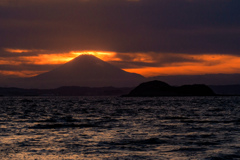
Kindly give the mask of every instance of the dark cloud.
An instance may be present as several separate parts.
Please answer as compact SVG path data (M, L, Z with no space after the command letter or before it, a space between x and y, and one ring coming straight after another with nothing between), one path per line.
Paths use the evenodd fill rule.
M124 61L109 61L111 62L107 62L109 63L120 68L127 69L133 68L137 68L152 67L158 67L159 65L158 63L154 63L140 62Z
M162 67L174 65L182 63L191 62L193 63L200 62L204 63L205 61L200 59L192 58L194 57L178 54L161 54L150 52L152 53L144 53L138 54L140 53L134 54L135 53L130 54L122 53L123 54L118 54L117 57L118 59L119 57L120 61L110 61L108 62L120 68L129 68L127 69L134 68L154 67Z
M4 49L0 49L0 57L5 58L9 57L10 58L17 57L32 56L36 56L40 54L41 53L45 53L41 51L33 51L16 53L7 51Z
M0 65L1 72L2 71L48 71L58 67L60 65L40 65L28 64L14 65L8 64L10 65Z
M11 3L6 1L0 2L0 48L14 48L37 49L52 50L61 52L75 50L104 50L120 52L142 52L187 53L191 54L210 53L240 54L240 9L240 0L176 0L172 1L168 0L141 0L137 1L117 0L54 0L44 1L22 0L21 2L15 1Z

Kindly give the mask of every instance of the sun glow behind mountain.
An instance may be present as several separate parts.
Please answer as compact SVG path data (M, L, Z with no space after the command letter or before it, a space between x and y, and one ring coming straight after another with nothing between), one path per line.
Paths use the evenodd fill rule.
M222 73L225 74L229 74L240 73L240 57L236 55L207 54L199 55L177 54L173 54L156 53L152 52L142 53L119 53L111 51L81 51L57 52L42 50L16 49L6 48L5 51L7 56L0 58L0 63L1 67L0 74L5 75L17 76L24 77L28 77L35 76L42 73L49 71L81 55L92 55L102 60L112 64L128 72L137 73L142 75L146 77L164 75L191 75L214 74ZM10 69L3 69L5 68L10 66Z
M75 55L72 59L80 55L92 55L99 58L104 61L119 61L122 60L116 57L117 53L116 52L112 52L96 51L82 51L78 52L74 51L70 53L73 55Z
M72 51L68 53L53 54L49 55L50 54L42 54L35 57L31 57L35 64L62 64L67 62L77 57L77 56L84 55L92 55L101 59L104 61L116 60L120 60L116 58L115 57L116 53L115 52L111 52L93 51ZM33 60L34 58L35 60L35 61Z
M14 70L0 70L0 74L5 75L11 76L28 77L35 76L50 70L58 66L68 62L77 57L80 55L92 55L101 59L104 61L119 61L120 59L116 57L116 53L115 52L95 51L72 51L64 53L58 53L49 51L41 50L18 49L5 48L5 51L10 54L12 55L10 56L2 57L0 60L0 65L5 66L11 65L13 69ZM37 70L36 71L36 67L41 69ZM48 68L50 69L43 69L45 68L49 67Z

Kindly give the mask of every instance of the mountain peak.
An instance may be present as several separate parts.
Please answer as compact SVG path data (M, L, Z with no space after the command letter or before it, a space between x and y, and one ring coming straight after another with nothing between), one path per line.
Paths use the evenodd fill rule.
M75 58L61 66L59 67L62 68L69 66L72 70L73 70L77 69L73 67L83 68L81 67L88 68L89 68L94 65L102 63L107 63L102 60L98 58L93 55L87 54L82 54L84 55L79 55L79 56Z
M139 74L131 73L125 71L102 60L92 55L85 54L87 55L81 55L68 62L53 70L39 75L28 79L29 81L27 85L36 88L54 88L64 86L76 86L97 87L104 87L108 86L119 87L134 87L146 79Z
M114 66L104 61L99 58L95 57L94 55L84 54L85 55L81 55L66 63L52 71L49 72L53 73L52 72L66 73L66 75L70 76L70 78L72 73L74 78L75 77L77 73L78 74L84 75L85 77L89 77L89 75L97 75L99 76L98 79L102 77L102 76L106 78L106 74L107 75L117 76L114 74L119 74L119 72L123 73L123 72L127 73L121 69Z
M97 60L101 60L101 59L93 55L89 54L84 54L80 55L72 60L86 60L90 61Z

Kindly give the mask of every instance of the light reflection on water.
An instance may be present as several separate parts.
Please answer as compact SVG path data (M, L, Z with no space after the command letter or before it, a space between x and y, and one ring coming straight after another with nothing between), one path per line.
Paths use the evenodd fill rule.
M240 159L240 126L240 97L174 97L152 98L132 98L110 97L0 97L0 158L3 159L184 159Z

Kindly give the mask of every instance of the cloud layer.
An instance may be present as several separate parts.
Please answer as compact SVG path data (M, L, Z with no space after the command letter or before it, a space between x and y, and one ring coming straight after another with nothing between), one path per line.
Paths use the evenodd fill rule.
M36 60L31 64L26 61L31 61L31 57L41 56L43 54L51 56L54 54L70 53L72 51L110 51L115 52L119 61L110 62L123 68L131 68L158 67L174 64L207 62L204 60L190 57L197 55L229 55L240 56L240 0L129 0L37 0L23 0L19 1L15 0L2 0L0 3L0 58L0 70L21 70L15 66L11 66L11 60L15 62L18 60L23 64L22 68L32 70L36 70L40 71L52 68L52 65L44 64L34 67L32 66ZM12 52L6 49L19 49L24 52ZM10 64L6 64L8 58Z
M152 51L156 52L185 53L218 53L239 54L240 46L238 43L240 40L240 0L176 0L172 1L166 0L141 0L137 1L117 0L72 0L68 1L62 0L51 0L47 1L41 0L38 2L31 0L3 2L0 7L1 15L0 19L1 25L0 29L1 39L0 47L11 48L23 48L67 51L74 50L104 50L120 52L147 52Z

